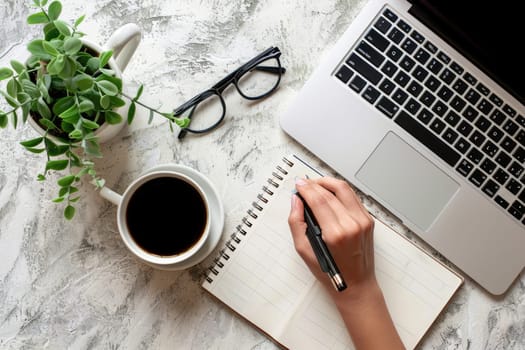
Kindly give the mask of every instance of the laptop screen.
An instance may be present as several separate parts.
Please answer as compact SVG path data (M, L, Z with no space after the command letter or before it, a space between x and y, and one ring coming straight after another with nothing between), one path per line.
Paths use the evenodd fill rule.
M409 12L430 28L443 39L469 59L479 68L497 82L523 104L525 104L525 57L522 46L525 41L522 36L523 31L519 28L525 20L523 13L520 8L522 2L516 1L502 1L498 2L478 1L434 0L409 0L413 5Z

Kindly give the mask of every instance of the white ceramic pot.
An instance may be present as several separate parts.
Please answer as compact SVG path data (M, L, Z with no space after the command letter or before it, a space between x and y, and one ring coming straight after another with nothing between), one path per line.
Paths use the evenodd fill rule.
M115 72L116 77L122 78L122 73L128 64L137 47L141 39L141 34L140 29L135 23L128 23L115 31L103 47L85 38L81 38L82 43L90 49L100 53L109 50L113 50L113 55L108 64L111 70ZM126 105L114 110L124 118L120 124L111 124L105 123L95 131L99 143L103 143L115 137L122 129L126 122L127 110L130 102L126 100ZM33 118L28 118L28 121L33 128L43 136L45 132ZM60 143L56 138L53 139L57 142ZM48 133L47 137L51 137Z

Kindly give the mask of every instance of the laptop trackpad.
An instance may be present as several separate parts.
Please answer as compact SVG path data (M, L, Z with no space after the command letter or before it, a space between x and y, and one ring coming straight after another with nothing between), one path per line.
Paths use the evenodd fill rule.
M459 184L434 165L394 133L389 132L357 173L356 177L375 193L378 199L383 200L413 223L422 229L427 230L459 188Z

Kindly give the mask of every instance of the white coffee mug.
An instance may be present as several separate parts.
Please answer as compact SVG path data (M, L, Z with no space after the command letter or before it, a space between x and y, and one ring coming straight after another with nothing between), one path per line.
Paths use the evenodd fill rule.
M211 215L208 195L194 179L180 172L167 170L158 170L145 173L130 184L122 195L121 195L104 186L99 193L106 199L118 206L117 215L117 222L120 235L127 248L138 258L145 263L153 267L165 270L178 270L196 264L202 260L202 248L210 237ZM140 200L143 192L149 190L144 188L156 182L160 187L168 184L159 185L159 180L167 181L163 179L173 179L182 180L185 184L191 186L200 196L206 214L205 222L198 223L202 230L200 237L184 250L175 254L160 254L144 248L145 245L138 242L142 236L160 234L159 232L132 232L129 218L128 213L131 200L136 201ZM178 217L178 213L174 212L170 217L170 227L162 230L162 234L168 233L173 234L186 234L186 232L176 232L177 225L188 217ZM132 217L131 220L142 220L140 226L147 225L147 220L154 220L158 218L144 217ZM169 202L179 201L184 204L185 198L167 198ZM158 187L154 195L161 196L167 194ZM157 203L143 203L148 206L147 210L151 210ZM169 193L175 189L170 189ZM162 206L162 211L166 207Z

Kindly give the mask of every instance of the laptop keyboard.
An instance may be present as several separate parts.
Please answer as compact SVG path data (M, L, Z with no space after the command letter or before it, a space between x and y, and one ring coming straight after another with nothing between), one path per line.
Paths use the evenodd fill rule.
M355 92L415 138L487 196L508 212L511 216L525 225L525 179L523 166L525 159L525 118L456 62L437 46L415 30L392 10L387 8L375 20L335 72L335 76Z

